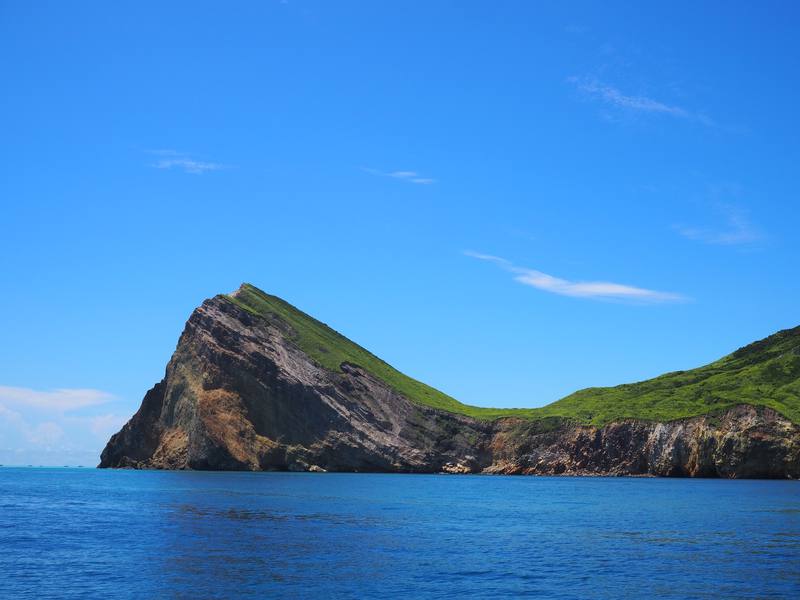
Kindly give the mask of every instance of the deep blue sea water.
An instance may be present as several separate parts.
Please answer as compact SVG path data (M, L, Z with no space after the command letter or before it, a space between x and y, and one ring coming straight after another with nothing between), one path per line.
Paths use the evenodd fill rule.
M522 597L567 598L800 598L800 482L609 478L115 471L88 469L0 468L0 598L386 598Z

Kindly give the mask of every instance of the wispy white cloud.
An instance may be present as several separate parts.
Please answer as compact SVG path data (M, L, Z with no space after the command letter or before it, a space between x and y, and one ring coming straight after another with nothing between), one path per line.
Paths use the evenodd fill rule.
M94 464L104 444L112 433L118 430L127 419L126 415L108 411L119 407L117 400L112 394L96 389L72 389L38 390L27 388L0 386L0 462L7 464ZM98 409L104 412L95 415Z
M40 447L50 447L64 438L64 431L62 427L52 420L42 421L32 424L28 420L21 412L12 410L0 403L0 432L4 433L4 438L9 439L16 437L21 439L23 445L30 445ZM11 428L10 433L3 430L7 428Z
M114 396L106 392L94 389L59 389L48 391L35 390L28 388L0 386L0 403L8 405L25 406L33 408L55 411L61 413L82 408L104 404L110 401Z
M719 229L676 226L677 231L686 238L710 244L723 245L741 245L756 242L763 238L763 233L749 220L747 211L740 207L728 204L717 204L717 211L722 214L725 226Z
M679 106L665 103L643 95L630 95L624 93L614 86L606 84L592 77L582 77L572 76L566 80L572 84L581 92L588 96L615 108L626 111L640 113L659 114L682 119L694 120L707 125L713 125L713 121L703 114L693 112Z
M501 257L469 251L464 251L466 256L493 263L514 275L514 281L548 292L561 295L574 297L607 300L624 300L642 303L657 303L681 301L687 299L680 294L665 292L605 281L572 281L556 277L534 269L519 267Z
M361 170L372 175L384 177L388 177L405 181L411 183L423 185L429 185L434 183L437 181L432 178L423 176L414 171L404 170L399 170L386 172L371 168L365 167L361 167Z
M191 159L181 158L176 159L163 159L154 164L155 168L163 169L182 168L186 173L197 174L202 174L208 171L215 171L225 168L223 164L199 161Z
M105 440L107 440L112 434L117 432L128 420L128 416L110 413L89 417L82 417L82 422L88 423L89 430L95 435Z
M228 168L228 165L212 162L196 160L174 150L152 150L148 152L159 157L151 166L158 169L179 169L191 174L202 174L206 172L219 170Z

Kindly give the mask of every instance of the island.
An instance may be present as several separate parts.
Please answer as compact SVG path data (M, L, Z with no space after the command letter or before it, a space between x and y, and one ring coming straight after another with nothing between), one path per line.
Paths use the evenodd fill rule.
M208 299L191 314L162 380L147 392L138 411L110 440L101 455L100 468L342 472L459 473L757 478L800 478L800 327L784 330L695 370L672 372L646 381L613 387L584 389L544 407L532 409L498 409L467 405L399 371L339 333L281 299L244 283L237 291Z

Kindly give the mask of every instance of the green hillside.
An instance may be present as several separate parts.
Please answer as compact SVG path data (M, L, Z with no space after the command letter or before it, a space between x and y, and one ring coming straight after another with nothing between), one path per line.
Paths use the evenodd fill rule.
M244 284L229 300L253 314L265 317L275 316L288 323L296 333L295 343L321 366L337 372L344 362L358 365L416 403L482 419L490 419L514 416L534 419L561 418L600 425L625 418L666 421L686 417L719 412L737 404L768 405L795 422L800 422L800 327L783 331L747 346L709 365L692 370L669 373L650 380L607 388L587 388L539 409L496 409L466 405L439 391L401 373L377 357L327 326L278 298L267 294L249 284Z
M382 360L329 327L277 297L268 294L249 284L244 284L233 296L227 296L232 302L254 314L266 317L274 315L290 325L296 333L295 343L319 364L332 371L339 371L341 363L349 363L358 365L416 403L478 418L490 419L505 416L532 416L535 411L528 409L505 409L485 408L466 405L443 393L398 371Z
M625 418L634 418L646 420L672 420L685 417L719 412L738 404L746 404L771 407L793 421L800 424L800 327L779 332L767 338L749 345L709 365L695 369L669 373L646 381L607 388L589 388L575 393L540 409L540 414L567 416L583 422L602 424Z

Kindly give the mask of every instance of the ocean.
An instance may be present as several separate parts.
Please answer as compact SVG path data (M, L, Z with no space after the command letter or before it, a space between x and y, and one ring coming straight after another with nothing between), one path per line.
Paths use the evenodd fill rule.
M795 598L800 597L800 482L781 481L420 475L123 471L86 469L0 468L0 598L384 598Z

